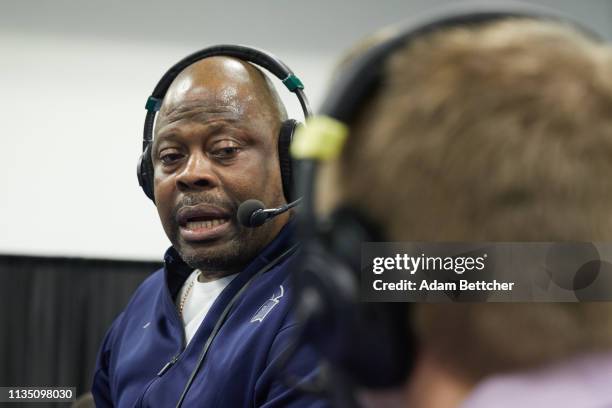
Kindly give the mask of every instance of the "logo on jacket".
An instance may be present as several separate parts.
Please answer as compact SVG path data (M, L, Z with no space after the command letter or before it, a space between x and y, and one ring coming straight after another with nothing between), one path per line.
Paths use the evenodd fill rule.
M257 321L262 322L270 312L280 301L279 299L283 297L284 293L284 289L282 285L279 286L279 291L275 292L270 299L267 300L257 311L253 316L250 321L252 323Z

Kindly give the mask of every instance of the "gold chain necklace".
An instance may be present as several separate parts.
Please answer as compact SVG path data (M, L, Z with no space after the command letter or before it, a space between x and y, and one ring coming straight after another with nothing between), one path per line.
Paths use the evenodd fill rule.
M202 271L198 270L195 276L191 281L188 286L185 290L181 299L181 301L179 305L179 309L178 313L180 318L183 319L183 311L185 304L186 301L193 287L196 280L198 279L201 272Z

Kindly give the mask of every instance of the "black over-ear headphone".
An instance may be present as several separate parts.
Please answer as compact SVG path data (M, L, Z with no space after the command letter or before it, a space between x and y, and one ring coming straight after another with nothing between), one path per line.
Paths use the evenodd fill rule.
M319 162L332 159L338 156L349 133L349 127L363 103L381 84L385 62L394 52L415 38L439 30L457 26L476 25L514 17L552 20L577 25L566 17L538 7L514 4L492 8L490 4L461 3L445 7L432 14L411 21L388 40L370 49L342 71L324 101L319 113L307 121L307 125L298 131L291 148L296 166L297 192L304 197L299 215L302 249L293 274L296 293L296 313L305 325L304 340L315 345L330 362L355 384L372 388L387 387L400 384L406 380L414 361L418 347L415 336L411 334L408 304L397 303L367 303L359 301L359 278L361 266L361 243L371 241L385 241L374 225L351 208L339 208L325 221L317 219L314 209L315 176ZM590 30L577 26L580 30L598 39Z
M160 108L164 97L173 80L188 66L202 59L215 56L224 56L233 57L256 65L275 75L287 88L297 96L305 118L309 117L311 113L308 100L303 91L304 87L301 81L291 70L288 66L272 54L250 47L235 45L218 45L203 49L184 58L169 69L160 80L147 100L145 107L147 111L144 124L142 152L137 165L137 176L140 185L147 197L154 201L153 167L151 153L153 138L153 128L156 115ZM283 191L287 202L292 202L293 185L292 164L289 148L295 131L299 123L295 120L290 119L283 122L281 126L278 141L278 150Z

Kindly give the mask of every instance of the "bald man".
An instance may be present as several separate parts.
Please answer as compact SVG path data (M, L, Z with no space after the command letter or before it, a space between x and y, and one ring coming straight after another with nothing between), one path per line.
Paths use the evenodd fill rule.
M257 228L245 228L237 221L236 212L241 202L254 197L271 207L285 204L279 165L277 138L286 113L273 87L262 73L250 64L229 57L211 57L193 64L178 75L165 96L156 124L152 155L155 200L161 223L172 245L165 255L165 266L150 277L139 287L126 308L109 329L99 354L92 391L97 407L175 407L183 395L182 407L324 407L326 403L287 385L286 379L307 380L316 376L317 356L308 348L299 348L287 358L285 350L291 349L298 329L289 312L291 294L288 283L289 267L295 248L291 240L293 226L287 213Z

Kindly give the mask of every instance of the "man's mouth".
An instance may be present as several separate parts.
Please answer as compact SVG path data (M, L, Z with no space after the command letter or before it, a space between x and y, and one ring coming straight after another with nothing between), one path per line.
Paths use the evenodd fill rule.
M214 239L218 238L226 232L230 226L231 216L230 212L221 208L207 204L197 204L199 205L183 207L177 212L177 219L181 236L187 241L200 241Z
M188 221L184 227L189 230L210 229L222 224L226 223L230 220L221 218L211 219L213 220L192 221Z

